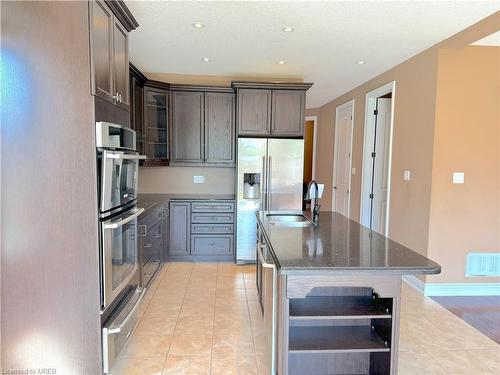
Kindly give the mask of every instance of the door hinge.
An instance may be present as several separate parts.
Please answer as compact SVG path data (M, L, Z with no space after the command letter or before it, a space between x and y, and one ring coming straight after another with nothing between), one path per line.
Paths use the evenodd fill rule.
M374 197L373 193L372 195L371 193L369 196L370 199L373 199Z
M371 155L372 158L375 158L376 154L375 152L372 152Z
M374 110L374 114L375 116L378 115L378 110L376 110L378 109Z
M349 194L349 189L347 189L347 194Z

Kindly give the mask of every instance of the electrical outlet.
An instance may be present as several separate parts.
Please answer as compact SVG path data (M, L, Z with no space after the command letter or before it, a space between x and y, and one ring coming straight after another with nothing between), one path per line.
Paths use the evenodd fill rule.
M205 177L203 176L193 176L193 183L196 184L203 184L205 181Z
M410 170L404 170L403 179L405 181L410 181L411 175L411 174Z
M464 184L464 172L453 172L453 184Z

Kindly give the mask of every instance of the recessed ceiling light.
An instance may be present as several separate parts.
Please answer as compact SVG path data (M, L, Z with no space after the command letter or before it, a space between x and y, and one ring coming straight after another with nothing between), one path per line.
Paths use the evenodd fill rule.
M294 30L294 28L292 27L286 27L282 28L282 31L287 32L293 32Z
M277 63L281 65L287 64L286 63L286 61L282 60Z
M210 58L206 57L204 57L203 60L205 62L209 62L210 60Z
M361 60L361 61L356 62L358 63L356 64L361 65L365 64L365 62Z
M196 22L192 24L192 27L199 29L206 27L204 26L206 25L200 22Z

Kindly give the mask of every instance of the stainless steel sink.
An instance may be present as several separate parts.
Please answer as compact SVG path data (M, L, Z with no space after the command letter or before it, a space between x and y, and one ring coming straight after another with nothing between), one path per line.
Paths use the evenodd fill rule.
M269 220L271 225L286 227L306 227L314 225L308 218L301 214L266 214Z

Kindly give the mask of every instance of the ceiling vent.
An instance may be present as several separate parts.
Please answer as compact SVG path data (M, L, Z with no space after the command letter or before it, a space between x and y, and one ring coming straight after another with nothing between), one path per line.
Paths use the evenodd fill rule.
M468 253L467 256L466 272L466 276L500 276L500 253Z

